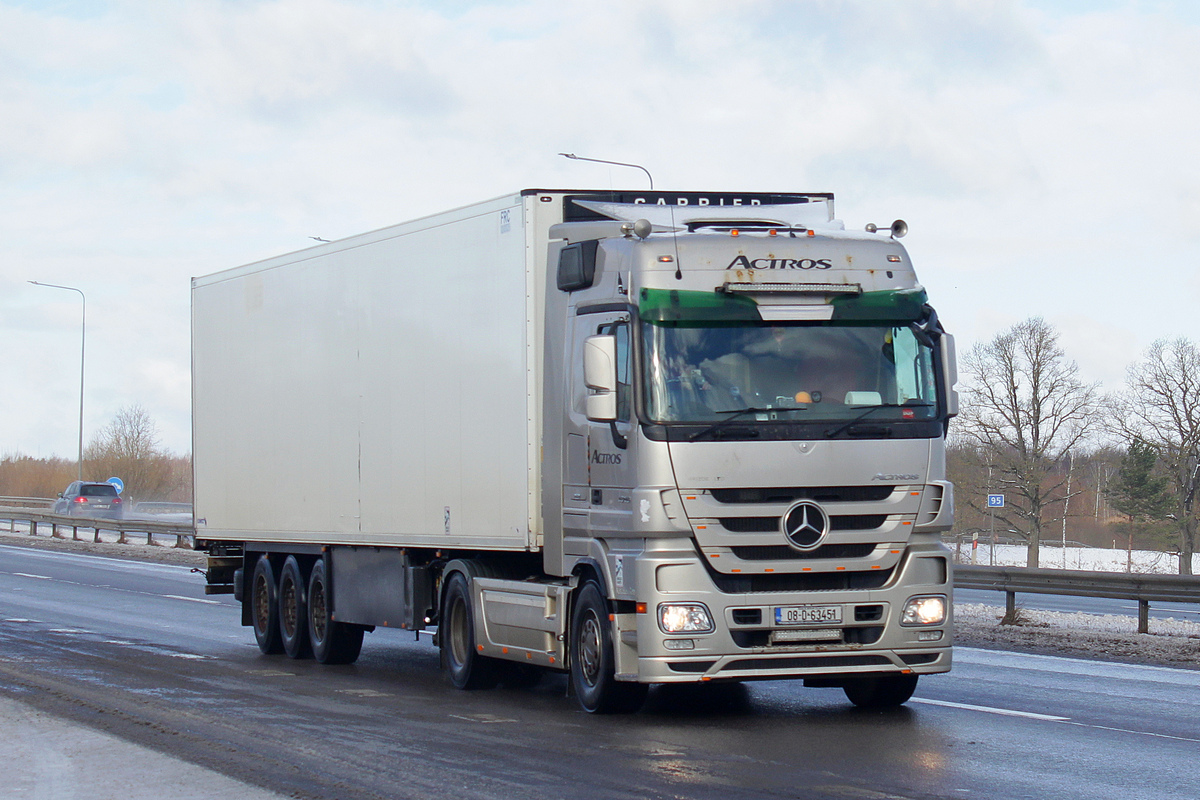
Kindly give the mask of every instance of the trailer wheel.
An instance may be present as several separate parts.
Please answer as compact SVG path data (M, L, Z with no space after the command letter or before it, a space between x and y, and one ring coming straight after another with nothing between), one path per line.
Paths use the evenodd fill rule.
M250 614L256 640L261 652L268 655L281 653L283 649L278 618L278 586L273 568L268 557L262 554L257 561L254 568L249 596Z
M284 651L290 658L297 659L305 658L311 656L311 648L308 636L306 590L306 584L297 559L294 555L288 555L280 575L278 598L278 609L280 636Z
M336 621L331 618L331 607L326 562L322 557L314 563L308 583L308 632L315 660L323 664L349 664L357 660L362 648L364 629L360 626Z
M872 676L850 680L845 684L843 689L847 697L855 706L865 708L888 708L900 706L909 700L914 692L918 682L918 676L911 674Z
M596 582L588 580L579 590L572 615L570 636L570 671L571 685L580 704L588 713L635 713L644 703L648 689L645 684L616 681L614 671L615 662L608 606L603 593Z
M443 666L455 688L470 690L492 688L497 685L499 678L498 662L478 653L475 635L470 590L466 577L456 571L447 581L439 640Z

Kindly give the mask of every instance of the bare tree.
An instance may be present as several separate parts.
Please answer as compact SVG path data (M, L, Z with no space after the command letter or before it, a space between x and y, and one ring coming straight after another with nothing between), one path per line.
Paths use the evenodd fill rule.
M1128 368L1126 389L1110 397L1113 424L1128 441L1141 440L1153 446L1169 473L1179 535L1180 551L1179 570L1181 574L1192 574L1192 562L1196 547L1197 515L1194 501L1200 470L1200 346L1181 336L1173 340L1159 340L1153 343L1140 360Z
M1081 447L1099 421L1097 386L1080 381L1076 363L1067 359L1058 342L1058 332L1041 318L1031 318L996 336L991 342L975 345L964 358L965 388L963 410L957 421L961 434L976 443L992 468L996 487L1007 495L1006 506L996 517L1028 541L1027 566L1037 567L1043 528L1057 520L1047 517L1051 506L1064 504L1065 474L1055 474L1056 466L1069 462L1071 451Z
M88 446L85 457L90 471L101 481L108 476L119 476L125 484L125 494L131 498L140 499L157 498L170 490L173 475L170 455L159 449L159 440L156 426L146 409L137 404L120 408L109 423Z

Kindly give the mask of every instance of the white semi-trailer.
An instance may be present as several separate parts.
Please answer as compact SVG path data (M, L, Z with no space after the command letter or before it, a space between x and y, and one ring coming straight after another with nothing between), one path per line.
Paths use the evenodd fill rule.
M833 195L528 190L193 280L194 503L199 547L209 552L208 592L234 592L263 652L341 664L358 658L365 632L380 626L432 631L453 685L469 689L560 669L588 712L636 710L651 683L797 678L812 686L839 687L859 706L905 703L921 675L951 669L951 566L939 535L952 525L952 490L944 474L944 433L957 408L953 350L899 241L905 225L850 233L833 215Z

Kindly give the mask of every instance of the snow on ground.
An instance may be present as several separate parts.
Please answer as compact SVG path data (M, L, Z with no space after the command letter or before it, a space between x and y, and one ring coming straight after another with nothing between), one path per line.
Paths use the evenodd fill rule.
M1043 568L1114 572L1129 572L1141 574L1179 574L1179 554L1156 551L1077 547L1064 548L1043 542L1040 549L1039 566ZM969 564L1025 567L1027 562L1027 551L1024 545L996 545L994 550L985 543L980 543L973 556L970 541L959 544L950 543L957 563ZM1200 553L1193 556L1192 574L1200 574Z
M1013 650L1133 663L1200 669L1200 623L1168 619L1150 619L1149 634L1137 634L1137 618L1132 616L1053 612L1018 608L1018 624L1002 625L1003 609L981 604L955 603L955 644L1005 650Z

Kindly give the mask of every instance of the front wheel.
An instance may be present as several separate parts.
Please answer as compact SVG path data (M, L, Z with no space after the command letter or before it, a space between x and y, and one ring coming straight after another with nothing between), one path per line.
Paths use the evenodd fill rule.
M644 703L648 688L645 684L616 681L615 676L615 661L607 602L598 584L588 580L579 590L572 615L570 637L570 675L572 687L580 704L587 712L600 714L636 712Z
M918 682L918 676L913 674L871 676L852 680L846 683L843 688L847 697L855 706L865 708L890 708L900 706L909 700L913 694Z

